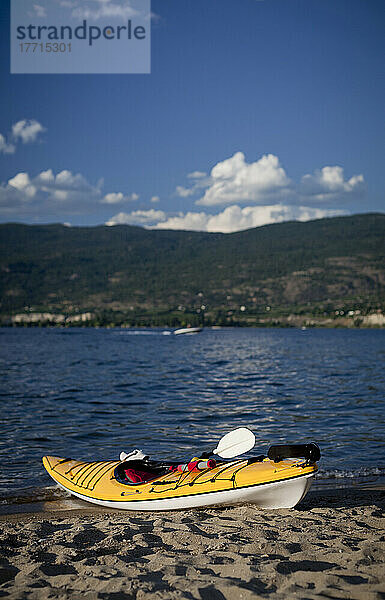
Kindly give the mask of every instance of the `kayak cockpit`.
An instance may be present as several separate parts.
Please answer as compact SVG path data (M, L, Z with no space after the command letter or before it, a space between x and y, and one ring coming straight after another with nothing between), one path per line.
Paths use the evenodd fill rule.
M114 477L117 482L127 485L138 485L147 483L165 475L170 472L170 466L160 465L152 461L135 460L131 460L118 464L114 471Z

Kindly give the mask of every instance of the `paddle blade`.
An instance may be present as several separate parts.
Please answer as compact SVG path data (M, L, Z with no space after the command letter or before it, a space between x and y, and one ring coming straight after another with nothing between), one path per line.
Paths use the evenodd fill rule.
M212 452L223 458L232 458L240 455L252 449L255 444L255 436L252 431L245 427L241 427L234 430L225 435L219 442L217 448Z

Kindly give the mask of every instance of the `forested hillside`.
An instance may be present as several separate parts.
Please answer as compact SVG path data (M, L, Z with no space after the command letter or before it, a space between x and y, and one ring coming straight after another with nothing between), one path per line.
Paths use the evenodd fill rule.
M1 280L1 315L10 315L24 311L50 311L71 314L81 311L91 311L96 319L122 323L172 324L201 319L204 313L207 322L215 324L238 323L252 324L287 315L333 315L337 311L356 311L357 315L384 308L385 284L384 264L385 252L385 214L368 214L318 220L304 223L290 222L265 226L232 234L219 234L178 231L158 231L129 226L68 227L61 225L38 225L6 224L0 226Z

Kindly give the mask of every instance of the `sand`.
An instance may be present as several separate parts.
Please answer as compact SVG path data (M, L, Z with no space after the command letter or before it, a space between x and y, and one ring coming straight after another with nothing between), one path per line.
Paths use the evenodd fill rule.
M185 512L152 513L113 511L74 501L71 510L54 502L36 507L43 512L6 515L0 516L0 598L110 600L178 599L195 600L246 600L254 598L310 600L316 598L385 599L384 539L384 489L377 488L310 493L297 508L289 510L263 511L251 505L193 510Z

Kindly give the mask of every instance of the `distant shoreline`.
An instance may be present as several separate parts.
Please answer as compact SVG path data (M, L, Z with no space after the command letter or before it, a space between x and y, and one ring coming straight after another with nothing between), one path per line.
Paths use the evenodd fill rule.
M343 329L366 330L380 330L385 329L385 321L381 324L366 324L358 325L336 321L332 323L314 322L305 321L297 324L278 321L277 322L250 324L251 323L243 324L214 325L202 326L202 329L209 330L236 329L299 329L303 330L314 329ZM160 329L171 330L185 325L176 325L171 326L167 324L161 325L154 325L150 323L137 324L133 325L110 324L106 325L97 325L82 323L77 323L64 325L52 323L41 323L14 323L10 324L4 323L0 323L0 328L5 329L68 329L123 329L127 330L144 329Z
M385 214L367 214L310 221L277 223L227 235L201 232L150 230L129 226L77 228L58 225L33 225L10 224L0 225L0 234L2 246L0 324L116 326L181 328L186 326L261 327L385 327L384 231Z

